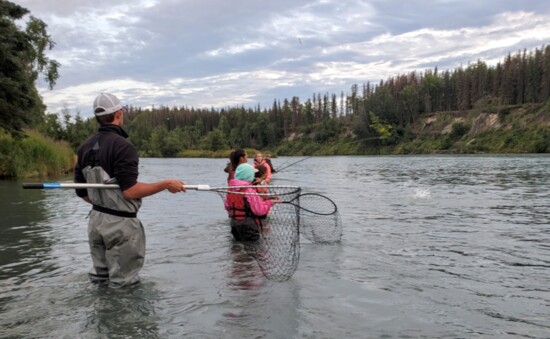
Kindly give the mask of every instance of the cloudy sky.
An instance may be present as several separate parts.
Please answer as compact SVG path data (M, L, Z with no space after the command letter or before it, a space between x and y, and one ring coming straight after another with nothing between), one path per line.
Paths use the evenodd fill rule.
M436 68L440 70L452 69L480 59L493 65L509 53L514 54L523 49L533 50L550 44L550 1L501 0L497 1L464 0L236 0L13 0L47 23L49 32L57 46L47 55L61 63L60 78L54 90L49 90L43 81L38 84L49 112L59 112L65 107L84 116L91 116L92 99L100 92L112 92L129 105L145 107L157 106L230 107L239 105L270 107L275 99L281 100L298 96L303 102L316 93L349 93L352 85L379 81L394 75Z

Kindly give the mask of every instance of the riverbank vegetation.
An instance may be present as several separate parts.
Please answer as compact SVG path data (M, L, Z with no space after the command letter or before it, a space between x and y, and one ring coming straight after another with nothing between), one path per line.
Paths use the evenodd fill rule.
M36 131L30 130L23 131L26 136L22 138L15 137L11 134L0 128L0 177L6 178L15 177L27 178L28 177L48 177L52 176L57 177L71 169L74 163L74 153L71 147L65 141L55 141Z
M349 93L314 93L311 98L276 99L270 107L235 107L203 109L184 106L147 108L128 106L124 126L142 157L227 157L231 149L237 147L270 152L275 155L417 154L426 153L550 153L550 45L533 51L520 51L506 56L493 67L480 60L453 70L441 71L437 68L393 76L379 82L352 86ZM45 56L45 51L53 47L43 22L32 16L24 31L14 24L28 13L26 9L4 0L0 0L0 19L7 33L0 42L0 53L4 61L0 66L3 77L0 83L0 150L0 177L39 175L71 170L72 164L66 161L82 142L97 129L95 120L66 110L45 115L45 108L35 86L38 76L43 75L51 88L56 82L59 64Z

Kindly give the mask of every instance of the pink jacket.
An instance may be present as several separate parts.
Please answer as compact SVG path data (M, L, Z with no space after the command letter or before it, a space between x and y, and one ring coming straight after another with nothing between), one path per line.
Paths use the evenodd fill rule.
M258 216L263 216L268 214L273 203L271 200L264 200L256 193L258 193L255 188L250 187L242 189L242 192L251 193L243 195L247 200L253 213ZM229 186L251 186L251 183L247 181L236 179L231 179L229 182ZM225 209L229 211L230 207L226 197L224 200Z

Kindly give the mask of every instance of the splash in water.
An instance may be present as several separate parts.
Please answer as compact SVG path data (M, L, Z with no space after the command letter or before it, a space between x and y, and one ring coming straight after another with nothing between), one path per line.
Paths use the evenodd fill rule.
M417 198L422 199L429 198L431 194L430 193L429 189L416 189L414 193L413 198Z

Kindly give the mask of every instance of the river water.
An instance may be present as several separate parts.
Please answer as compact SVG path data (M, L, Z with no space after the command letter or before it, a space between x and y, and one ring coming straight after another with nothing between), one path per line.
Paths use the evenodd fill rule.
M145 199L140 215L147 233L147 255L139 287L113 290L88 283L87 272L91 265L86 234L88 207L69 190L23 190L18 181L0 181L0 337L21 338L170 338L192 337L209 338L276 338L509 337L550 338L550 156L521 156L445 156L313 157L278 172L274 185L300 185L304 191L321 193L333 199L340 209L344 230L341 242L336 244L314 244L302 238L299 267L291 279L282 283L265 279L257 265L231 237L221 198L213 192L161 193ZM183 178L188 184L225 185L224 159L141 159L139 180L152 181L167 177ZM302 158L274 158L274 165L283 167Z

